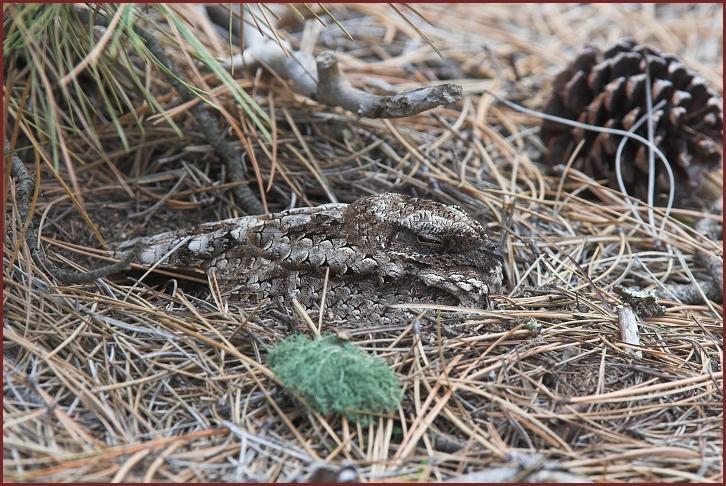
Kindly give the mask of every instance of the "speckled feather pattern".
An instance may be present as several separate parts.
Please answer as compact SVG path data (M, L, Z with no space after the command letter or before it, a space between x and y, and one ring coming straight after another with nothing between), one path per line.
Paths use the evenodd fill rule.
M457 207L397 194L388 193L360 199L350 204L328 204L310 208L297 208L273 214L237 218L143 238L140 264L199 268L214 274L225 298L255 304L264 298L290 313L292 298L296 299L315 315L320 308L326 272L328 277L324 316L329 324L344 321L362 324L396 324L411 318L413 311L390 308L392 304L429 303L483 308L487 306L489 294L500 292L502 277L502 260L497 246L489 237L483 226ZM119 256L123 256L138 240L132 240L119 244Z

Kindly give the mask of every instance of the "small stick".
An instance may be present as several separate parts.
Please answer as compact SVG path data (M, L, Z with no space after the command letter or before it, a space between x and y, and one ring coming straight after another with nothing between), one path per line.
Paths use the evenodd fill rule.
M288 43L284 41L279 42L263 35L256 29L248 28L245 34L245 51L241 54L233 57L226 63L227 67L240 67L253 68L261 63L281 76L291 80L293 89L297 92L329 106L338 106L355 113L360 117L371 118L395 118L411 116L436 107L456 102L462 99L463 87L450 83L405 91L391 96L378 96L353 87L349 80L341 73L335 53L331 51L324 51L315 58L307 52L301 50L293 51ZM246 9L242 15L250 16Z
M718 291L719 296L723 294L723 258L715 256L707 252L699 251L696 254L697 261L705 267L707 273L711 278ZM704 217L696 223L694 228L697 232L710 240L719 241L720 237L719 223Z
M324 51L316 57L318 77L318 83L315 98L322 103L333 106L339 106L355 113L360 117L373 118L396 118L410 116L439 106L453 103L461 99L463 95L463 87L449 83L440 85L409 90L395 95L387 96L380 96L371 94L353 87L350 82L341 72L334 51Z
M317 334L320 335L324 313L326 301L327 290L329 281L330 267L327 267L326 270L320 306L320 310L317 329Z
M109 265L103 266L93 270L80 272L65 270L59 268L45 257L38 245L37 231L29 213L31 195L34 190L34 180L29 174L21 159L13 152L12 157L12 166L13 174L18 180L17 197L20 221L28 221L25 235L25 239L31 253L37 264L47 269L50 274L65 284L78 284L89 283L101 278L130 268L130 262L137 258L140 252L140 245L138 244L119 262ZM5 139L5 152L10 151L9 142Z
M319 331L307 313L304 307L300 303L297 299L293 298L292 303L294 309L303 320L310 330L318 337L320 337L320 333Z
M218 120L205 103L196 103L190 109L204 138L211 146L216 154L225 164L230 177L234 181L246 181L246 175L242 163L241 153L233 148L231 144L226 140L223 132L219 127ZM197 99L195 95L185 84L191 84L183 73L171 60L153 35L136 24L133 25L134 32L144 39L150 52L165 69L160 70L177 92L182 101L186 103ZM249 214L259 214L263 212L261 203L247 184L234 187L233 192L242 209ZM94 17L94 24L107 27L110 22L99 14ZM84 21L88 21L89 11L78 9L78 14Z
M667 299L674 298L686 304L698 304L703 302L703 296L718 303L723 301L723 258L704 251L696 251L695 260L703 266L708 278L698 280L699 289L695 283L681 284L665 284L662 289L658 289L659 297ZM694 228L697 233L710 240L717 241L721 239L720 234L719 223L708 218L703 218L696 222ZM711 210L720 210L717 206Z
M629 345L640 346L640 341L637 323L637 319L632 309L627 306L619 305L617 309L622 341ZM626 349L625 352L633 355L638 358L642 358L642 353L640 350Z
M663 288L656 289L659 298L666 299L675 299L685 304L689 305L703 303L703 298L695 284L690 283L688 284L664 284ZM721 302L723 295L722 288L713 281L716 279L709 279L697 282L707 298L716 302Z

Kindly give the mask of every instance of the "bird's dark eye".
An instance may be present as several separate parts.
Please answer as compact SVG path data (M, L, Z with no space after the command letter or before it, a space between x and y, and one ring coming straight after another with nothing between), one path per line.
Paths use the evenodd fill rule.
M440 239L436 237L428 235L419 235L421 234L417 235L417 241L420 243L429 245L442 246L444 242Z

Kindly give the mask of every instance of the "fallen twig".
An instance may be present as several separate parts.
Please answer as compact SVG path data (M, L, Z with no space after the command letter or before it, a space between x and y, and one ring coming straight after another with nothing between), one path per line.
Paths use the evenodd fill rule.
M617 307L618 318L621 332L622 341L627 344L635 346L640 346L640 339L638 329L637 320L634 312L630 307L621 305ZM639 358L642 357L642 351L627 349L625 352L633 355Z
M704 295L709 299L720 303L723 299L723 258L704 251L700 251L695 254L696 259L704 268L708 277L698 282ZM666 284L664 289L659 289L659 295L663 298L675 298L686 304L697 304L703 301L701 293L694 283L687 284ZM706 238L717 241L721 239L719 223L708 218L701 218L695 225L694 230Z
M693 284L665 284L663 289L657 289L658 296L663 299L676 299L681 302L689 305L702 303L702 296L697 287ZM707 298L716 302L721 302L723 293L721 286L714 282L715 279L708 279L699 282L702 291Z
M711 278L718 291L719 294L723 294L723 259L706 253L699 252L696 256L699 262L705 267L706 271Z
M206 141L210 144L217 155L225 164L230 177L234 181L246 181L246 175L242 164L241 153L233 148L227 141L219 125L217 117L213 115L205 103L195 103L190 109ZM135 33L144 39L150 52L164 68L160 70L165 75L184 103L196 100L194 93L186 86L189 82L179 68L169 59L164 50L153 35L137 25L132 26ZM242 209L249 214L262 214L262 206L257 197L247 185L241 185L233 188L233 192ZM98 13L94 18L95 24L107 27L110 22ZM78 9L78 13L86 22L90 11L83 9Z
M459 101L463 95L462 86L449 83L406 91L390 96L378 96L353 87L350 82L342 73L338 65L336 55L331 51L324 51L315 58L309 53L302 51L293 51L288 42L275 40L270 36L264 36L255 26L247 25L244 30L245 46L244 52L231 58L227 63L227 67L254 67L261 64L291 80L293 89L297 92L324 104L341 107L355 113L360 117L375 118L396 118L414 115L433 108ZM249 12L245 9L242 18L249 18Z
M66 284L75 284L88 283L98 279L130 268L130 262L138 257L140 247L138 246L128 253L122 261L113 264L100 267L90 271L79 272L60 269L43 255L39 246L37 232L30 213L30 202L34 189L34 182L22 161L14 152L12 158L12 167L13 175L18 179L17 192L17 197L20 220L27 221L27 226L25 238L32 256L38 264L46 268L51 275ZM10 144L6 139L5 144L5 153L10 150Z
M348 79L340 71L335 54L331 51L324 51L317 56L316 60L319 79L315 98L320 102L333 106L339 106L356 113L359 117L378 118L395 118L409 116L443 105L453 103L461 99L463 91L461 86L453 84L446 84L416 89L389 96L379 96L371 94L353 87Z
M706 271L711 278L718 289L719 294L723 295L723 259L717 257L705 252L698 252L696 255L698 261L705 267ZM719 223L708 218L701 218L695 225L695 230L710 240L718 241L723 238L721 237L722 230Z

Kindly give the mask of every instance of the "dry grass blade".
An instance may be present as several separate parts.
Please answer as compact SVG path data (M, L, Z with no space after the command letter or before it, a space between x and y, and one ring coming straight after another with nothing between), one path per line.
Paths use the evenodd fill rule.
M125 12L126 8L125 6L121 6L116 12L109 23L108 27L95 46L92 51L67 74L60 80L60 85L65 85L77 77L79 73L83 71L87 66L97 61L98 58L112 37L115 29Z
M354 40L352 36L338 20L328 9L325 5L321 4L317 5L329 16L330 16L333 21L345 34L352 42Z
M390 3L391 8L412 28L416 31L427 44L443 59L445 59L443 55L430 39L407 17L395 6L395 4Z

